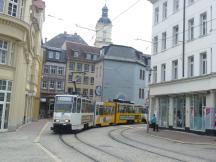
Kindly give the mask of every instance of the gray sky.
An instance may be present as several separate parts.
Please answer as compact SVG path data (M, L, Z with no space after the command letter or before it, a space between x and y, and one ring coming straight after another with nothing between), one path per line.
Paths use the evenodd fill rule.
M56 35L65 31L69 34L77 33L90 45L94 45L95 36L95 32L77 27L75 26L77 25L92 29L96 29L95 28L97 21L101 16L102 12L102 8L105 4L105 0L45 0L46 4L46 17L45 22L43 28L43 38L47 37L48 40ZM151 51L151 44L143 41L138 41L137 38L147 40L151 40L152 16L152 6L150 2L146 0L106 0L106 3L109 10L109 17L112 21L113 26L112 33L112 41L114 44L125 45L133 47L145 53L149 54ZM133 5L129 10L126 9Z

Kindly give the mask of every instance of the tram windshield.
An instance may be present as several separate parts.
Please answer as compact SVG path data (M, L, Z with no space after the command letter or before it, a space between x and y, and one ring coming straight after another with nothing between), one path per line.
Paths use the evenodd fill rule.
M69 103L56 103L55 106L54 110L55 112L59 112L70 113L72 108L72 102L71 104Z
M54 112L59 112L70 113L72 109L73 99L72 97L68 96L57 96L55 102L54 108Z

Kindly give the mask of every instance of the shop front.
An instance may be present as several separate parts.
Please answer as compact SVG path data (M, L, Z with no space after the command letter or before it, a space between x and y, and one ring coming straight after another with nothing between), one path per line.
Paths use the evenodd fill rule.
M173 98L173 127L176 128L181 128L179 129L183 128L181 129L185 128L185 118L186 98L183 96L179 96L181 97L177 97Z
M204 131L205 129L205 120L206 104L206 95L202 94L199 94L195 95L191 95L190 98L190 128L191 130L200 131Z
M168 127L169 115L169 97L162 97L160 98L159 99L159 120L158 120L160 128L161 127Z

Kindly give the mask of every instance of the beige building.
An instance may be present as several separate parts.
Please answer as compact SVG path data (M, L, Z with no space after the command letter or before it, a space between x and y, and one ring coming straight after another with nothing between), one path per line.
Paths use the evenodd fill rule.
M99 48L94 47L82 44L69 42L66 42L67 58L66 82L65 88L66 92L71 94L76 92L75 91L75 86L74 82L76 82L76 89L77 93L83 95L81 96L87 97L91 99L93 99L95 95L94 83L95 81L95 61L99 56Z
M44 20L44 13L45 3L41 0L0 0L0 132L16 130L21 125L38 118L39 102L39 95L41 64L42 56L41 43L42 35L41 37L42 24Z

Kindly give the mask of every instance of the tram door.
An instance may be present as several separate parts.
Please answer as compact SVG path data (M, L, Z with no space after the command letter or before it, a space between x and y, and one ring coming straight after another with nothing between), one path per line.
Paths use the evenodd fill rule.
M0 101L0 130L4 128L2 126L3 122L3 105Z

